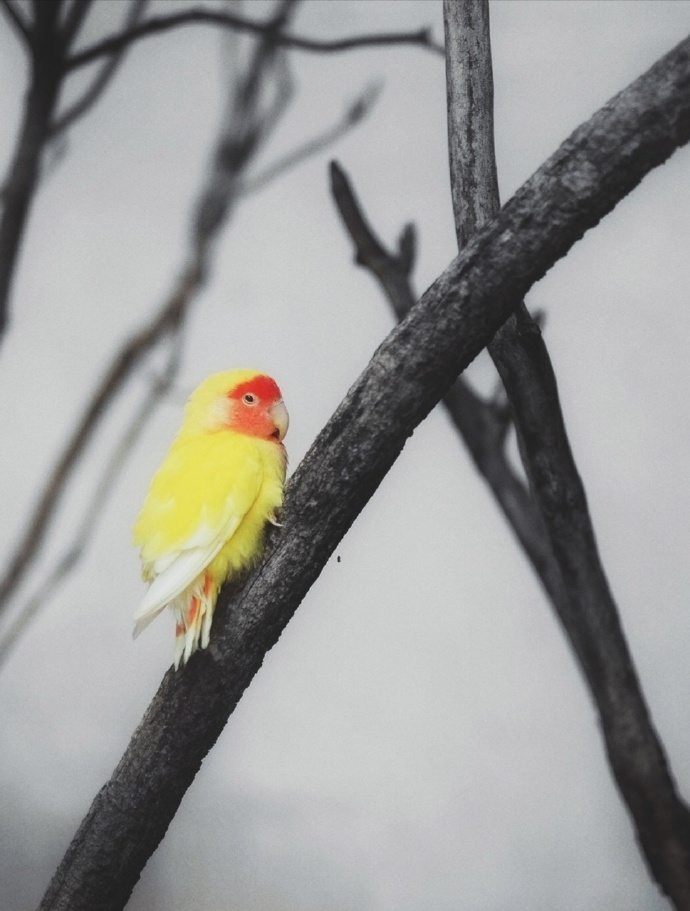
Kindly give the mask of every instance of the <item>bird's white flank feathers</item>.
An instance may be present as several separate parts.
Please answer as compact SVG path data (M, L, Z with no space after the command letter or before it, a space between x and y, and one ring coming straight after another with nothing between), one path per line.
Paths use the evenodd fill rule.
M194 538L189 540L186 547L174 554L166 554L154 562L151 567L154 577L134 616L135 625L133 635L135 639L161 611L179 595L192 585L237 529L242 518L233 507L233 501L229 498L223 517L224 521L214 528L206 524L200 527Z

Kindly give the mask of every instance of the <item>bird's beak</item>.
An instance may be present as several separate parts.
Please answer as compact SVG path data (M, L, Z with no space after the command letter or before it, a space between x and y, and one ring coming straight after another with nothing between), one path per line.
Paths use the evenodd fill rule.
M276 431L275 435L279 442L283 440L287 432L289 425L289 415L283 401L280 400L272 405L268 410L268 412L274 424Z

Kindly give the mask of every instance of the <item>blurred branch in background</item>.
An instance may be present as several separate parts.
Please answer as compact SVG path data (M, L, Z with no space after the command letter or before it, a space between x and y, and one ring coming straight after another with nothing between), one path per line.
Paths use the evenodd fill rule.
M49 136L51 140L71 126L75 121L86 113L99 99L118 70L128 46L124 43L120 48L107 56L87 89L82 93L81 97L66 110L50 125ZM131 0L127 15L124 24L125 30L135 25L142 16L149 0ZM82 9L84 16L88 10L88 3L79 7L75 4L73 9Z
M422 47L442 55L443 47L434 43L429 28L410 33L387 33L359 36L323 42L285 34L274 16L260 23L232 13L193 8L141 22L148 0L132 0L126 5L123 26L118 32L82 51L75 51L74 47L84 22L96 5L89 0L32 0L33 19L27 18L14 0L0 0L0 6L29 57L29 86L13 158L1 190L2 214L0 221L0 343L3 339L9 320L9 298L18 255L31 204L39 182L42 160L49 142L65 132L98 101L121 65L125 52L139 39L185 25L204 24L270 38L274 46L317 52L339 52L357 48L408 45ZM96 61L103 61L89 85L65 112L57 113L64 80L82 67Z
M31 35L30 28L19 8L14 5L14 0L0 0L0 5L5 12L11 24L16 31L21 41L26 45L29 50L31 49Z
M126 46L111 54L81 98L63 114L56 117L63 81L68 74L66 60L92 5L88 0L74 0L70 6L65 0L33 1L33 20L27 21L12 0L1 0L2 8L24 45L29 59L29 84L13 158L2 186L2 215L0 219L0 343L7 328L9 299L19 251L31 204L39 182L43 155L50 140L67 129L96 102L112 79L123 58ZM125 29L134 26L143 13L147 0L133 0L126 7Z
M66 67L73 70L144 38L181 26L197 24L229 28L239 31L246 31L259 36L268 32L271 27L266 23L248 19L232 13L215 11L202 8L193 8L174 14L150 18L146 22L104 39L96 44L71 56ZM370 47L410 45L428 49L440 55L444 54L443 46L434 42L430 29L426 28L414 32L384 33L364 35L324 41L281 33L274 38L279 46L317 53L330 53Z
M118 481L129 456L157 406L169 395L179 368L182 339L182 325L178 325L169 338L166 364L163 369L152 381L145 397L130 419L127 427L102 468L99 481L91 495L72 541L56 561L53 567L44 577L37 590L29 598L7 627L0 639L0 668L4 664L11 651L45 603L56 594L62 584L74 570L87 551L99 520Z
M207 177L192 212L190 251L169 294L153 318L120 346L47 480L26 527L0 579L0 613L7 609L15 592L34 565L49 534L69 484L110 407L154 349L182 337L190 307L208 279L212 265L212 245L242 197L263 188L270 182L345 135L369 113L379 91L367 87L334 126L252 178L251 171L254 160L289 107L293 90L287 62L287 52L275 44L268 29L243 65L236 47L227 57L230 68L226 107ZM104 494L86 508L74 541L68 546L0 638L0 665L47 599L57 591L47 580L62 582L77 565L89 543L82 530L93 528L107 500ZM116 448L121 456L120 469L134 442L175 379L180 359L175 358L162 388L158 379L153 384L158 390L146 415L135 416L124 436L131 444L119 443ZM283 27L298 6L296 0L282 0L273 21L275 30ZM237 33L228 33L227 40L238 40ZM112 489L112 475L102 494Z
M66 43L71 44L77 36L95 0L72 0L71 6L63 4L63 22L61 30L64 39ZM135 23L126 23L127 28ZM136 5L136 0L131 0L132 4Z
M329 148L344 136L368 114L377 100L382 90L382 84L371 84L360 95L346 110L340 120L321 134L306 141L297 148L283 156L262 170L259 174L250 176L241 186L242 196L262 190L271 182L309 158Z
M522 459L555 566L550 566L550 574L562 580L550 597L575 653L598 710L609 762L619 789L633 819L642 853L656 882L678 909L690 909L690 811L678 796L662 744L654 729L601 560L582 482L570 446L561 409L555 375L539 327L521 302L487 347L501 377L511 406ZM500 211L494 147L493 90L488 0L443 0L447 53L448 130L452 194L459 250Z
M385 339L319 435L288 484L282 528L271 532L263 562L240 583L222 587L209 649L194 655L182 674L169 670L112 776L95 797L42 900L41 911L122 911L147 861L160 842L203 761L265 658L339 543L399 455L408 437L439 401L461 371L481 352L533 285L654 168L690 139L689 39L679 45L577 129L451 263Z

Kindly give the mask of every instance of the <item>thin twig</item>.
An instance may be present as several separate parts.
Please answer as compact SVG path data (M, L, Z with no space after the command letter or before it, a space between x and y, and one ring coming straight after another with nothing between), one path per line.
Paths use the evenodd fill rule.
M32 34L29 26L20 12L14 5L12 0L0 0L1 5L15 30L21 39L29 49L32 47Z
M61 37L64 45L67 49L72 46L80 31L92 5L94 0L72 0L72 4L68 9L64 18L64 22L60 29Z
M0 582L0 611L5 609L10 598L28 570L39 554L70 479L107 410L146 355L167 335L176 331L184 320L191 297L203 283L204 275L201 262L195 261L184 270L174 289L152 320L123 344L111 363L50 475L26 528Z
M584 489L570 447L560 405L554 371L538 325L521 303L487 346L501 377L511 406L522 458L563 586L553 604L575 652L599 712L608 757L621 794L630 811L647 864L658 884L679 909L690 909L690 817L676 790L663 746L653 726L598 551ZM488 0L444 1L444 16L446 31L449 139L451 179L458 242L460 250L480 227L500 211L493 137L493 99Z
M193 230L198 243L205 243L204 238L214 236L230 215L239 198L241 180L258 150L266 141L287 109L293 90L293 82L288 70L286 53L276 42L275 37L297 11L297 0L282 0L264 32L262 39L256 46L243 74L234 80L234 89L226 106L225 121L228 126L219 137L212 154L212 161L206 187L199 200L193 222ZM275 85L274 97L266 100L266 85Z
M58 593L59 589L87 553L99 521L131 453L157 406L168 394L179 370L181 331L180 326L169 339L170 351L167 362L162 373L156 375L145 398L130 420L117 446L113 449L102 470L100 479L93 493L71 542L54 564L34 593L20 609L0 639L0 669L4 665L13 648L48 601Z
M111 36L71 56L66 62L67 69L73 70L143 38L185 25L201 24L225 27L264 36L270 27L267 23L248 19L232 13L215 11L201 8L193 8L172 15L153 17L140 25ZM368 47L378 47L408 45L417 46L431 50L438 54L444 54L444 48L434 42L429 27L414 31L395 33L378 33L325 41L280 33L273 37L277 45L310 52L324 53L339 52Z
M84 92L80 98L75 102L51 124L49 134L51 140L72 125L75 121L89 110L101 96L114 76L124 59L128 46L125 45L106 58L91 84ZM131 0L125 25L126 29L133 26L141 17L149 0Z
M266 185L304 162L313 156L329 148L363 120L369 114L381 91L381 86L377 84L366 87L348 108L338 122L319 135L305 142L267 167L257 175L242 183L241 192L246 195L263 189Z

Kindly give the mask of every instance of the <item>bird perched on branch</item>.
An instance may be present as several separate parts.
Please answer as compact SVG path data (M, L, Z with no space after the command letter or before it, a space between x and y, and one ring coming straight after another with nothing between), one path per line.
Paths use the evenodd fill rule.
M140 548L143 577L150 585L135 616L135 637L168 605L176 620L175 668L186 662L196 649L207 647L218 590L224 581L250 567L260 556L267 522L276 522L276 512L282 504L287 458L282 441L288 429L289 417L277 384L270 377L252 370L232 370L210 376L194 391L187 404L183 424L164 461L154 478L133 530L134 543Z

